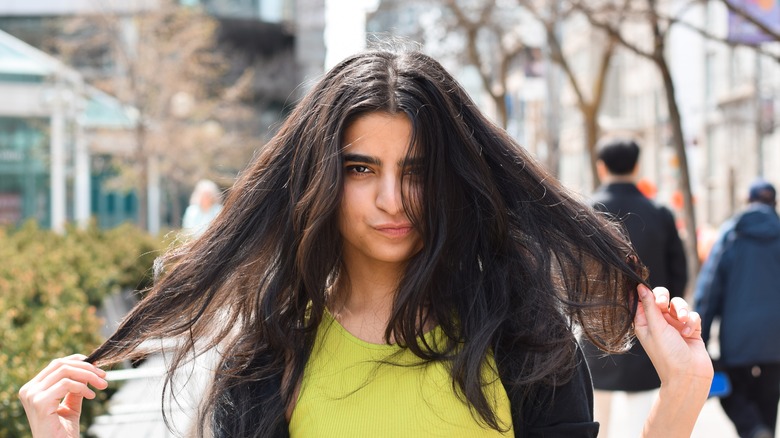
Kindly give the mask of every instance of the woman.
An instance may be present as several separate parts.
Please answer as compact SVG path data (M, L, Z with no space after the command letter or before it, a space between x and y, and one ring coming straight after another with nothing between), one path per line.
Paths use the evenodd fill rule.
M574 198L503 131L488 121L456 82L436 61L422 54L374 51L352 56L333 68L303 99L273 139L233 187L221 213L202 237L165 256L164 271L146 298L131 312L114 335L88 357L76 356L55 361L19 391L35 435L72 436L81 400L106 386L100 366L134 357L143 340L176 336L182 341L169 373L194 354L217 347L222 359L199 416L199 433L220 436L381 436L405 434L459 436L596 436L598 425L592 421L592 387L574 335L579 331L608 352L625 348L633 327L657 367L663 383L660 402L646 422L646 436L688 436L707 395L712 369L700 338L700 321L682 300L669 303L666 290L647 290L633 251L617 228Z
M222 208L221 194L219 188L212 180L199 180L191 195L189 204L185 211L182 221L182 227L185 234L194 237L200 236L205 230L213 219L218 215Z

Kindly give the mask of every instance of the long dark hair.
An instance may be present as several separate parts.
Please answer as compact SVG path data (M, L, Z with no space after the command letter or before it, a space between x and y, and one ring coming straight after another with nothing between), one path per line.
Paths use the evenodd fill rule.
M535 384L560 384L570 377L575 361L574 331L578 328L597 345L610 352L625 346L636 305L631 295L642 276L633 251L620 230L567 191L503 131L485 118L460 85L434 59L417 52L372 51L349 57L331 70L315 85L231 189L221 214L202 237L167 254L162 260L163 272L145 299L134 308L116 332L86 360L103 364L131 358L146 339L180 337L183 341L170 366L171 373L193 354L216 346L222 355L217 374L201 414L200 433L206 425L232 436L266 436L285 426L284 411L302 374L328 299L327 288L339 276L341 240L336 221L342 186L342 135L351 121L370 112L404 113L413 125L413 146L423 158L421 201L412 218L423 238L423 249L413 257L399 285L386 334L424 360L447 361L454 382L484 423L501 428L482 390L484 358L493 353L499 371L506 389L529 394ZM424 322L436 322L447 336L448 344L432 348L415 341L422 333ZM274 389L258 395L257 387Z

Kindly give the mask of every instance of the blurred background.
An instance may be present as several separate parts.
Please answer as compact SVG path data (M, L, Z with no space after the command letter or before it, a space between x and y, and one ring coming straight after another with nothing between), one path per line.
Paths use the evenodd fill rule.
M26 436L17 388L54 356L93 349L138 296L130 292L148 284L152 259L174 242L195 183L207 178L226 191L252 156L263 147L302 94L327 69L351 53L395 39L416 46L442 62L461 81L479 106L568 186L587 198L597 185L594 152L598 138L615 133L636 138L642 144L641 177L647 194L674 210L687 249L692 282L719 225L744 205L748 184L759 176L780 185L780 137L775 129L780 79L780 4L775 0L74 0L4 0L0 2L0 228L0 386L0 437ZM85 417L85 428L104 408L97 403Z

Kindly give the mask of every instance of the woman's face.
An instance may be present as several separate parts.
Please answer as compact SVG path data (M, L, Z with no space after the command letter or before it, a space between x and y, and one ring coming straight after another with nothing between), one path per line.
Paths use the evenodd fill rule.
M343 160L344 184L339 217L339 226L343 241L343 256L346 263L377 262L402 265L422 248L421 235L413 226L402 205L401 192L414 208L416 202L414 194L418 192L418 174L422 165L419 161L423 157L407 156L412 130L411 124L406 115L402 113L393 115L381 112L360 116L346 128L344 135Z

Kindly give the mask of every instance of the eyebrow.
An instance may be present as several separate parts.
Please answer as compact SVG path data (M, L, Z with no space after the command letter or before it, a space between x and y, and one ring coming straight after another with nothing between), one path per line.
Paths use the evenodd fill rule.
M357 154L345 154L343 160L345 162L352 162L369 164L376 165L381 165L381 160L375 157L365 155ZM398 166L419 166L423 164L424 160L420 158L413 157L408 159L403 159L398 162Z
M378 158L364 155L356 154L345 154L343 158L344 162L353 162L369 164L376 165L380 165L381 161Z

